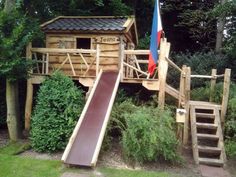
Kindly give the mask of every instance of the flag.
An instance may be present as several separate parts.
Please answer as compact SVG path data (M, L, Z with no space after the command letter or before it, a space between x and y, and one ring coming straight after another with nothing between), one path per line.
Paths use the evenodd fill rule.
M157 54L158 44L159 46L162 30L162 25L161 21L159 5L159 1L157 0L156 0L154 10L152 25L151 38L150 51L149 56L148 69L148 73L149 71L150 75L153 75L154 71L155 70L158 58L158 52Z

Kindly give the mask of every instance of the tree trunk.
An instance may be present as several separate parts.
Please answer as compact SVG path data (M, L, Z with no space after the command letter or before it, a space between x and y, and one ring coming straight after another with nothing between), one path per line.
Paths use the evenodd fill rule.
M12 82L7 79L6 82L6 94L7 112L7 123L10 140L16 141L20 138L21 134L20 127L19 108L19 102L18 97L19 99L18 86L18 81Z
M7 123L9 134L10 140L16 141L16 140L20 138L20 129L19 102L18 83L17 81L13 82L12 82L8 79L6 79L6 95L7 113ZM6 0L4 6L4 10L9 16L14 9L15 7L15 0Z
M216 42L215 51L218 53L220 53L222 48L223 38L224 37L223 33L225 24L225 17L223 13L222 15L219 19L217 23L217 31ZM220 3L222 5L224 5L226 2L226 0L221 0Z

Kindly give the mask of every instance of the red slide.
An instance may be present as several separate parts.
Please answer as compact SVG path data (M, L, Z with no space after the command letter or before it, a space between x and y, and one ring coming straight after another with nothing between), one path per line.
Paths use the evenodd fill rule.
M64 153L62 159L66 164L85 166L95 166L97 161L98 156L101 146L105 131L109 118L112 107L118 87L120 79L120 74L117 72L100 72L94 85L86 104L72 135Z

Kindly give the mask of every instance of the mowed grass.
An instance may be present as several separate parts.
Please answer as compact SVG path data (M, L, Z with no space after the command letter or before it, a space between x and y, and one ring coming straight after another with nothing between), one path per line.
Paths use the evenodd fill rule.
M63 167L60 161L44 160L35 159L28 157L23 157L15 155L20 153L30 148L30 145L26 143L18 142L12 142L10 143L4 147L0 148L0 177L59 177L63 171Z
M42 160L16 156L8 155L4 155L0 154L0 176L3 177L59 177L62 172L62 165L60 161Z
M72 172L78 174L84 174L87 176L92 177L96 176L93 170L82 170L78 168L66 168L60 161L52 160L42 160L29 157L25 157L16 155L13 154L18 154L26 149L30 148L29 144L19 143L9 143L7 146L0 148L0 177L60 177L65 172ZM146 171L142 170L134 170L118 169L106 167L102 167L94 169L106 177L169 177L175 175L165 172Z

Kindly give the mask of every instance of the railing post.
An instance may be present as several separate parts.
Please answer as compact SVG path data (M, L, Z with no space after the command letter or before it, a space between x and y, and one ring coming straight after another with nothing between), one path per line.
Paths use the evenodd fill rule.
M46 74L50 73L49 72L49 53L47 53L46 56Z
M223 92L222 105L221 112L221 116L222 128L224 125L226 112L227 110L228 101L229 95L230 85L231 69L227 69L225 70L224 79Z
M217 77L216 79L217 70L216 69L212 69L212 71L211 76L212 76L210 88L210 97L209 101L212 102L214 101L214 95L215 91L216 81Z
M121 83L123 81L124 75L124 59L125 55L124 51L125 49L123 41L121 41L120 44L120 64L121 78Z
M187 70L187 66L185 65L183 65L181 73L180 80L179 92L180 94L179 93L178 108L180 108L183 102L184 105L185 101L185 81Z
M184 104L185 106L186 114L184 126L183 145L187 145L188 144L189 134L189 123L190 105L189 103L190 99L191 83L191 68L189 67L186 68L185 79L184 90L185 100L185 104Z
M100 49L99 44L97 44L96 55L96 78L98 75L99 71L99 67L100 57L99 59L100 55Z
M162 38L161 40L160 49L159 61L158 68L159 86L158 104L159 108L164 109L165 101L165 93L166 81L168 66L168 62L166 60L166 56L168 59L169 55L170 47L170 43L168 43L166 38Z

